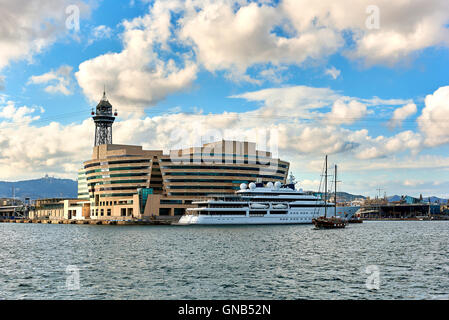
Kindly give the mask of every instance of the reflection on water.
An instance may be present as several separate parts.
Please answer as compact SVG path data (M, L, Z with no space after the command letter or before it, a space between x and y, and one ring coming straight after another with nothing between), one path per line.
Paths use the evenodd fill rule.
M0 224L0 299L259 299L447 299L449 292L449 222L366 222L338 230L314 230L311 225L295 226L223 226L217 227L115 226L16 224ZM372 288L377 276L379 290Z

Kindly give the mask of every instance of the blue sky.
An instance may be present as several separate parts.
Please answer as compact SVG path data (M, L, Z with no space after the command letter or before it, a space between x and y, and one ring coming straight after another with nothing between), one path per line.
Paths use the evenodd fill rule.
M4 10L14 25L0 33L0 43L5 50L0 59L0 180L16 180L40 177L45 174L74 178L81 163L89 158L93 141L93 128L89 110L100 100L105 84L109 99L120 115L114 128L114 143L142 144L145 148L168 149L197 143L213 131L217 138L237 138L259 142L256 132L262 129L277 134L270 141L280 158L290 161L292 171L305 189L316 189L324 154L329 154L331 162L341 165L344 191L373 196L379 186L388 194L433 195L449 197L448 151L449 131L443 123L449 112L449 41L449 6L445 0L417 1L412 5L381 0L375 1L376 11L367 10L373 1L360 1L355 5L348 1L323 1L321 7L309 0L251 1L216 0L116 1L74 1L79 14L79 31L70 24L73 11L66 12L72 1L40 1L42 12L32 13L33 0L8 4ZM377 19L380 24L374 28L368 23Z

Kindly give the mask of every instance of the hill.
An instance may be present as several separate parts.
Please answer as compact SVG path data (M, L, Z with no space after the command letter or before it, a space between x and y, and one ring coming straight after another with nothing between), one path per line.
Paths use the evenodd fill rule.
M77 181L69 179L65 179L53 178L48 176L39 179L10 182L0 181L0 198L11 198L13 195L13 186L15 193L15 197L21 199L28 197L32 199L47 198L77 198Z
M337 192L337 195L338 201L346 202L353 201L357 199L364 199L367 197L360 195L356 195L345 192ZM333 193L330 193L329 196L331 200L333 199L334 195ZM310 192L318 194L322 194L323 193L318 193L311 191Z
M360 195L354 195L349 193L343 192L337 192L337 195L338 201L353 201L356 199L364 199L367 197Z

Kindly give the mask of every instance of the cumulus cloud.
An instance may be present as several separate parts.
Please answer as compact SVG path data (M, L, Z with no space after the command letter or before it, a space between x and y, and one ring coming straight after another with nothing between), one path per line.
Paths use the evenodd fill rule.
M408 150L413 154L417 154L423 147L423 138L420 133L416 133L410 130L407 130L390 137L379 136L375 138L367 137L363 147L358 151L356 157L363 160L370 159L387 157Z
M444 0L397 1L381 0L374 2L375 6L379 13L379 28L371 28L367 21L371 21L373 11L367 10L374 3L370 0L361 0L356 2L349 0L338 1L326 0L318 2L311 0L300 1L292 0L283 0L280 5L291 17L298 32L312 28L329 28L340 35L345 31L351 31L354 48L344 48L348 57L362 60L369 65L380 63L390 65L399 62L412 53L436 45L448 45L448 30L446 26L449 20L449 3Z
M228 1L217 1L213 3L203 2L198 2L195 11L189 10L181 21L180 38L187 41L191 41L199 61L210 71L229 69L234 69L244 73L250 65L270 63L275 65L285 63L301 64L307 59L319 59L336 51L342 44L342 39L334 30L326 28L311 28L307 30L302 30L301 35L289 30L292 26L285 13L281 7L254 3L245 3L235 8L236 2ZM277 34L272 30L276 27L282 29L284 34Z
M56 41L58 37L65 33L70 32L66 28L65 22L67 18L66 9L68 5L76 5L80 10L81 18L86 17L89 13L89 6L85 3L81 1L64 0L60 1L46 0L17 0L15 1L1 1L0 7L2 14L2 18L0 22L0 56L0 70L6 66L12 61L24 59L31 60L33 56Z
M367 109L366 105L358 101L354 100L350 100L349 102L345 102L343 99L339 99L333 104L331 112L326 115L326 119L328 123L333 124L351 124L364 117L367 113Z
M72 85L72 75L71 75L73 68L67 65L64 65L56 70L52 70L44 74L30 77L28 83L31 84L50 84L45 87L45 91L49 93L60 93L64 95L69 95L73 93L71 89Z
M137 18L123 23L125 30L122 36L123 40L123 50L118 53L108 53L86 61L80 64L79 70L76 74L77 80L85 95L92 101L97 101L105 84L109 95L122 110L127 111L133 110L137 113L142 113L144 107L153 106L170 94L184 89L190 86L192 82L196 77L197 66L187 53L165 58L161 58L156 46L163 49L169 54L170 49L165 41L170 33L168 27L171 15L169 11L159 11L155 9L153 13L141 18Z
M367 28L366 22L369 17L366 8L372 4L370 0L352 1L311 1L282 0L278 2L225 0L207 1L156 0L149 5L149 12L143 16L123 21L123 48L120 52L104 54L80 64L76 77L86 96L93 101L97 100L105 83L118 106L131 110L153 106L170 94L188 88L196 78L197 73L202 67L211 72L223 72L226 79L238 82L247 82L259 85L264 81L280 82L283 78L282 71L292 65L302 66L309 61L320 63L332 54L341 53L352 59L361 60L368 65L379 64L392 65L423 49L433 46L448 44L449 3L445 0L424 0L395 2L384 0L377 1L380 12L380 29ZM334 78L338 78L340 71L333 66L324 72ZM96 28L100 36L107 36L110 32L103 25Z
M36 113L44 111L39 107L18 106L12 101L6 101L0 107L0 180L17 179L23 179L42 176L47 173L63 177L75 178L77 169L89 154L93 133L93 122L89 119L80 124L69 124L65 125L55 122L42 126L37 126L35 122L41 117Z
M405 168L414 166L413 161L386 161L381 159L394 157L409 152L411 157L423 166L447 167L447 160L424 157L417 158L419 151L425 146L423 134L410 131L400 132L390 137L380 136L371 136L367 129L357 130L342 128L339 123L327 123L329 114L354 114L354 110L366 112L366 107L358 98L344 97L328 88L296 87L276 88L244 93L235 97L243 98L260 104L255 110L244 112L224 112L216 114L190 113L177 112L152 117L132 118L117 121L114 125L114 144L136 144L148 149L162 149L166 151L189 146L198 146L205 142L223 139L247 140L258 143L260 149L274 152L280 158L289 160L297 167L321 166L316 160L327 154L339 157L344 155L346 164L354 170L381 170L392 167ZM55 122L38 127L35 122L39 118L38 107L18 106L2 97L0 109L0 171L3 176L34 176L47 173L68 177L74 177L77 169L83 161L90 158L94 126L91 118L79 123L63 125ZM305 113L316 116L304 121L300 116ZM434 106L433 100L428 102L428 106ZM440 96L440 91L431 96Z
M380 13L379 29L367 28L367 20L371 19L367 8L373 4L371 0L352 1L346 0L337 2L328 0L318 2L313 0L284 0L276 4L263 2L229 1L190 1L179 24L180 39L191 43L199 61L210 71L221 70L231 70L243 73L250 67L259 64L293 64L300 65L309 60L320 60L338 52L344 52L349 58L363 60L367 65L378 64L393 65L415 52L436 45L449 45L448 38L449 6L446 0L431 0L394 2L386 0L377 1L376 5ZM354 45L348 45L344 39L349 34ZM337 75L333 69L332 75Z
M417 108L416 104L412 103L410 103L402 107L398 108L394 110L393 115L389 122L389 126L392 128L397 127L395 126L400 126L404 120L417 112Z
M2 126L6 126L11 123L16 124L27 124L31 122L40 118L40 116L33 116L32 114L36 111L36 107L28 107L26 106L16 107L14 101L9 100L5 103L3 100L0 110L0 119L3 117L4 121L0 123Z
M445 86L440 88L425 98L425 107L418 119L419 128L424 133L426 146L436 146L447 143L449 142L449 128L448 124L449 104L449 86Z

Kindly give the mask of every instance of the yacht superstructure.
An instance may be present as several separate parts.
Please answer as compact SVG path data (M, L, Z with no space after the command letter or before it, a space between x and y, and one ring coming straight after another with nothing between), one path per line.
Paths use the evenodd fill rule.
M300 190L296 190L294 184L283 185L279 182L272 183L268 182L265 186L261 183L253 183L248 184L241 184L240 189L233 195L217 195L206 200L201 200L192 202L198 207L192 208L188 208L186 214L182 216L178 223L183 225L222 224L311 224L313 219L323 215L326 205L322 198L311 193ZM337 216L343 219L350 219L360 207L346 206L337 206L335 212ZM328 202L328 211L333 204Z

